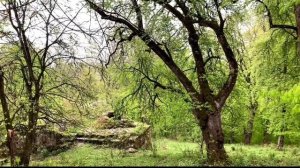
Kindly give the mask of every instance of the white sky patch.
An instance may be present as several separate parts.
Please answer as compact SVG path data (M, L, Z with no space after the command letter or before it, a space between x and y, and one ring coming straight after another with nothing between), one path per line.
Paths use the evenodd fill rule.
M111 49L107 48L106 40L101 36L103 32L99 31L101 27L105 26L109 23L99 18L97 19L101 20L101 24L97 22L95 14L88 9L90 8L86 6L84 0L67 0L61 1L59 0L53 12L50 20L49 31L50 34L49 39L49 44L56 40L59 41L60 47L65 48L65 55L72 55L77 58L84 59L92 59L92 61L99 60L106 61ZM32 3L26 14L26 21L25 28L30 24L31 26L27 29L26 34L28 38L35 48L40 49L44 48L46 44L46 22L49 12L41 4L41 2L49 2L49 0L38 0ZM13 39L4 38L0 38L0 45L7 44L12 41L18 41L15 31L9 22L3 26L4 31L9 31L15 33ZM54 44L49 50L51 56L57 54L58 46ZM1 3L0 8L1 12L0 15L1 19L5 14L5 7ZM92 36L87 35L92 33ZM28 18L31 17L31 20Z

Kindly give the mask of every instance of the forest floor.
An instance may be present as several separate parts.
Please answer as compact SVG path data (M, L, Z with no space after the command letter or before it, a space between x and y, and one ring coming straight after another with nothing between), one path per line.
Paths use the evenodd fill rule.
M154 144L156 150L140 150L135 153L129 153L123 150L108 148L101 148L98 146L87 144L78 144L69 150L56 154L44 152L42 156L37 156L33 157L32 166L205 166L205 156L200 153L199 144L195 143L183 142L165 139L156 140ZM300 165L300 147L294 146L286 146L284 150L280 151L276 150L276 146L273 144L265 146L254 145L248 146L240 144L227 144L225 147L231 161L230 166L291 166Z

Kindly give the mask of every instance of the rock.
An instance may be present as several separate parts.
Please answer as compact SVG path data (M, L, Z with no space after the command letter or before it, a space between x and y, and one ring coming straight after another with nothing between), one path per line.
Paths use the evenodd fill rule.
M138 151L134 148L128 148L127 151L129 153L136 153Z

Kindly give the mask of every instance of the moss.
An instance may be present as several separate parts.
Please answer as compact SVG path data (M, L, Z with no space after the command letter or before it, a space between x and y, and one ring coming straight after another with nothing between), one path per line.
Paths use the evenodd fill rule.
M134 129L132 134L135 135L140 135L144 133L150 126L146 124L143 123L135 122L136 127Z

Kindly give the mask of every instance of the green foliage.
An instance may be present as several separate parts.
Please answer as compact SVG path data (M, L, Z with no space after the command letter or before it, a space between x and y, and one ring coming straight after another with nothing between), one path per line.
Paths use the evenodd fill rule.
M259 112L257 118L261 123L267 121L267 126L268 132L276 136L281 135L286 135L288 140L295 141L299 136L299 126L297 117L293 113L293 109L297 109L297 103L293 102L288 95L291 93L298 84L300 80L298 74L299 70L298 59L296 52L296 40L289 34L281 30L273 31L272 30L265 32L259 32L260 37L255 40L250 47L249 53L253 55L254 63L252 67L252 71L257 82L257 88L259 95L258 99L259 107Z

